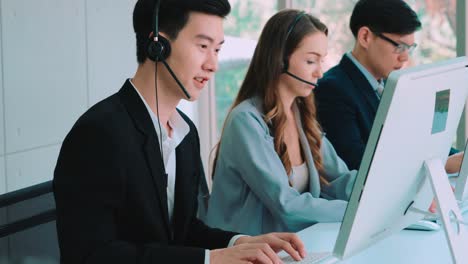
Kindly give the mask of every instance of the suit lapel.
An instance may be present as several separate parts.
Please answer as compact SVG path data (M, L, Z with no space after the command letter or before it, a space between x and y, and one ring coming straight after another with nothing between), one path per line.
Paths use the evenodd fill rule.
M363 96L357 96L364 98L366 102L372 110L374 114L377 110L379 104L379 100L376 95L374 90L367 79L352 61L351 61L345 54L340 62L341 66L353 83L357 94Z
M122 102L126 107L129 114L135 122L135 126L144 134L145 138L144 143L142 147L148 166L150 170L154 185L162 211L161 213L167 232L168 238L170 238L171 230L169 223L167 200L167 176L163 168L163 160L159 151L160 148L155 129L146 107L137 93L134 89L131 83L127 80L122 88L119 92Z
M163 167L161 154L158 150L159 146L158 140L147 137L144 146L144 150L148 165L149 165L155 187L159 195L160 206L162 209L162 214L168 233L169 237L171 237L171 230L169 223L168 209L167 202L167 174L165 174Z
M175 186L174 217L174 226L175 232L174 236L176 241L183 241L186 231L187 226L192 219L193 211L197 209L193 207L196 202L192 200L198 198L196 194L197 186L197 178L195 173L199 164L195 164L193 144L190 140L190 132L179 145L176 149L176 182Z

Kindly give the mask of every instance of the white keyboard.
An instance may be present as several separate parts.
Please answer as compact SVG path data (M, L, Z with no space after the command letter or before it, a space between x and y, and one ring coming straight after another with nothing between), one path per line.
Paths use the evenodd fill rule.
M300 261L296 261L290 256L284 257L280 259L286 264L290 263L293 264L316 264L331 258L332 256L331 252L320 252L318 253L308 253L306 257L302 260Z

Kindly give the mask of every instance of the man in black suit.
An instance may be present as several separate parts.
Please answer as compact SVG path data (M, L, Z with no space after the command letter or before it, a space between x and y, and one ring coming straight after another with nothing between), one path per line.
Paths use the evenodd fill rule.
M120 91L90 108L75 124L63 142L53 180L57 211L57 227L62 263L280 263L276 251L285 250L297 260L305 255L303 244L294 233L277 233L254 237L244 236L208 227L196 217L200 186L206 185L199 150L199 139L196 128L189 118L176 108L182 98L194 100L217 69L217 54L224 40L223 19L230 11L228 0L162 0L159 12L155 12L155 0L138 0L134 10L133 19L137 42L137 58L139 65L134 77L125 81ZM157 29L153 24L153 13L157 14L161 36L156 44L152 37ZM158 45L165 42L163 52L148 51L148 45ZM180 78L171 76L170 69Z
M355 6L350 19L350 28L356 40L354 48L351 52L344 54L339 64L334 67L324 74L315 92L318 116L319 121L338 154L343 159L350 169L358 169L362 159L379 103L381 94L383 90L383 80L387 78L391 71L399 69L408 61L410 53L416 46L413 33L422 27L416 13L402 0L359 0ZM446 166L447 172L453 172L459 169L462 155L458 154L450 158Z

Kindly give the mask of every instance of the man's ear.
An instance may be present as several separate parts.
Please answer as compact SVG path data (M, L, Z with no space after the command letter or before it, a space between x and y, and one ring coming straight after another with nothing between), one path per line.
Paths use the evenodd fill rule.
M356 40L359 45L365 49L369 49L368 48L373 38L374 37L372 32L368 27L364 26L359 29L357 35L357 40Z

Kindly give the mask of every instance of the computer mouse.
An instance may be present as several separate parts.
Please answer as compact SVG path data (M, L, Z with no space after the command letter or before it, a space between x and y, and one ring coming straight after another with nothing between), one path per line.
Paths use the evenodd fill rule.
M409 230L429 231L435 231L440 230L441 226L438 224L434 222L425 220L421 220L417 222L404 229Z

